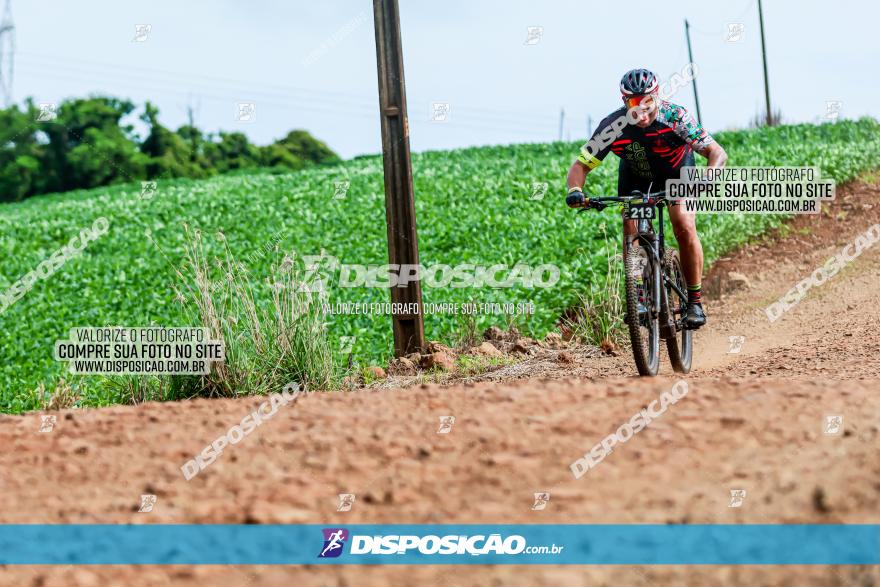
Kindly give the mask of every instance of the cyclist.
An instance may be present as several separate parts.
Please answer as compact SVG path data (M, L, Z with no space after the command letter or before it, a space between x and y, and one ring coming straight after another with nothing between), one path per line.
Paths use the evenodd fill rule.
M571 207L587 207L605 208L604 204L589 201L582 192L586 176L601 163L608 153L612 152L620 158L618 180L618 196L628 195L634 190L647 192L665 189L666 179L680 179L681 168L694 165L694 151L706 158L710 167L723 167L728 159L725 151L683 107L666 101L659 96L659 84L655 75L647 69L634 69L623 75L620 86L624 106L603 119L571 167L567 176L568 192L566 203ZM701 282L703 263L702 247L696 230L695 215L670 202L669 215L680 251L683 273L688 285L688 303L684 323L685 328L696 329L707 323L701 301ZM624 224L625 235L633 235L636 231L636 221L626 220Z

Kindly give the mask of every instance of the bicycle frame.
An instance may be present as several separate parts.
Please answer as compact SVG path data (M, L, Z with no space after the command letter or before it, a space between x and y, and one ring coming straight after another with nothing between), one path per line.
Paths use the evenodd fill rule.
M627 302L626 317L635 363L641 376L655 376L660 366L660 340L664 339L672 366L676 372L687 373L691 367L693 347L692 333L684 325L687 295L684 291L683 272L678 254L671 247L668 251L665 242L664 210L668 205L664 192L651 194L634 191L628 196L591 198L585 201L580 212L590 209L602 209L612 202L624 207L622 221L635 223L635 231L627 234L628 224L624 224L624 244L625 286ZM676 298L674 306L670 305L670 298ZM653 221L660 223L655 232ZM634 249L638 243L640 250Z
M630 205L635 203L652 206L656 211L656 219L659 226L655 233L651 219L641 219L635 220L637 228L635 235L627 235L624 239L624 245L625 251L629 244L629 239L637 239L642 249L648 253L648 262L652 264L652 269L655 273L653 299L665 305L668 301L666 297L666 290L661 284L671 287L682 299L687 299L687 294L678 287L665 271L660 270L665 253L665 228L663 220L663 212L667 205L665 192L645 193L634 191L629 196L615 197L603 197L591 198L587 201L596 201L604 204L611 203L618 203L624 206L624 222L631 221L625 215ZM658 312L659 308L652 308L651 312ZM587 211L587 207L578 212ZM658 279L662 275L663 279Z
M659 264L665 255L665 226L663 220L663 212L667 205L665 199L661 199L656 205L659 229L656 233L655 243L651 243L648 248L653 254L653 261ZM654 237L655 235L650 220L638 220L638 226L637 235L641 244L644 242L643 237ZM672 281L667 273L663 271L663 283L671 288L683 299L687 299L687 294L680 289L674 281ZM665 289L662 295L666 295ZM657 284L659 288L659 279Z

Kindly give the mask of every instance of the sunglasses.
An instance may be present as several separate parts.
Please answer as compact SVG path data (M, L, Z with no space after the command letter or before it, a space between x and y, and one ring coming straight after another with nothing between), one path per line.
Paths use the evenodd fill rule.
M653 94L646 94L644 95L624 96L624 100L626 107L630 109L635 108L639 108L640 110L649 111L653 110L656 103L655 98Z

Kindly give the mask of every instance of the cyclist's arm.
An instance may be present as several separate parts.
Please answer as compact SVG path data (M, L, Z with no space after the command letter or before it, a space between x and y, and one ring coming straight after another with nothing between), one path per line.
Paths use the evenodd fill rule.
M597 157L592 154L594 142L592 139L581 148L581 152L570 168L567 178L567 182L569 193L576 187L579 191L583 188L587 175L600 164L606 153L599 153L602 157Z
M592 170L599 166L610 150L610 145L614 138L614 122L620 115L620 111L616 111L601 121L589 141L582 146L579 155L570 168L567 178L567 182L569 193L574 189L582 190L587 176Z
M707 167L724 167L727 161L728 157L725 150L717 142L713 142L705 146L698 148L695 147L695 151L704 157L708 160Z
M569 192L576 188L581 191L585 183L586 177L591 170L590 168L582 163L577 159L570 168L567 177L567 184Z
M707 159L709 167L724 167L727 160L727 155L725 151L693 116L690 112L681 106L673 105L672 115L673 129L679 137L692 147L694 151Z

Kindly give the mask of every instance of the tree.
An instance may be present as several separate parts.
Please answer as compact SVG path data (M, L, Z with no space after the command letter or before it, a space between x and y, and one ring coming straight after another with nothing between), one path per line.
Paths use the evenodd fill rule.
M284 138L276 142L273 146L279 146L286 150L295 157L303 161L318 164L329 164L338 162L340 159L326 144L320 141L304 130L292 130Z
M264 147L254 146L242 132L222 132L208 136L195 126L191 112L188 124L173 132L159 123L159 109L148 101L139 117L149 129L142 142L130 121L136 108L131 101L102 96L63 101L55 111L44 112L29 98L22 109L15 105L0 111L0 201L17 201L36 194L65 191L147 179L179 177L201 178L220 173L268 167L277 170L298 170L310 165L334 163L340 160L326 145L303 130L290 131L284 138Z
M56 119L36 123L49 139L46 154L41 163L41 171L46 174L45 191L64 191L139 180L145 178L147 157L138 151L133 125L122 123L122 119L133 112L135 106L130 101L98 96L86 99L77 99L63 103L59 106Z
M140 118L150 129L149 134L140 146L140 151L149 157L146 167L147 176L151 179L162 177L184 177L199 178L208 176L207 169L208 165L202 166L197 156L191 152L191 146L186 137L171 131L161 125L158 120L158 108L148 101ZM196 134L200 137L202 133L193 128Z
M31 125L34 118L29 118L29 110L20 111L16 105L0 111L0 201L17 201L39 192L41 179L40 169L44 146L37 142L38 137Z
M214 169L219 173L235 170L254 168L259 167L259 149L249 143L247 136L239 132L228 132L220 131L218 135L219 140L210 142L206 149L206 154Z

